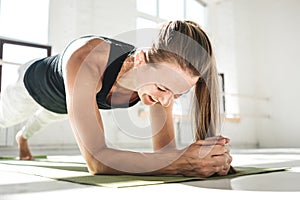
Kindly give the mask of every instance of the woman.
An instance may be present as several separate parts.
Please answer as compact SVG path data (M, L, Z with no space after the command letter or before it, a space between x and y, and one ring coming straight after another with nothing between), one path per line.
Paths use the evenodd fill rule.
M17 135L17 140L20 146L20 157L32 158L28 147L27 140L31 135L39 130L46 124L59 118L64 118L68 116L79 147L86 161L90 173L95 174L178 174L189 176L207 177L215 174L226 175L229 171L232 158L229 152L228 139L221 136L216 136L218 121L218 102L217 73L210 42L207 36L197 23L189 21L172 21L163 25L160 31L158 39L149 50L137 51L134 46L108 38L88 36L74 41L68 46L63 54L39 60L27 65L24 77L24 84L30 97L39 103L39 111ZM121 150L110 148L106 145L103 125L99 109L125 108L135 105L139 101L150 107L151 123L153 138L153 153L144 153ZM196 131L195 136L196 141L187 148L180 150L176 149L172 116L173 100L195 87L194 108L195 127Z

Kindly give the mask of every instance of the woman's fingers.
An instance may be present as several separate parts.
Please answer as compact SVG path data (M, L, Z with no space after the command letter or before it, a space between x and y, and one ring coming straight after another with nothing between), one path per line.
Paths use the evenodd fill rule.
M222 136L217 136L215 137L208 138L205 140L199 140L194 143L187 148L184 152L179 162L181 174L188 176L193 175L191 176L206 177L213 175L213 174L226 175L230 169L230 165L232 161L232 157L230 155L230 149L228 145L229 139L225 138Z
M199 158L203 158L208 156L212 157L214 156L218 156L226 154L229 154L230 150L228 146L226 145L202 145L195 148L197 149Z
M215 174L223 175L227 175L228 172L230 168L230 163L228 157L227 159L225 155L223 156L219 156L211 158L202 159L202 160L196 163L195 164L194 162L192 167L191 165L189 169L193 169L191 170L186 169L186 170L184 173L186 176L194 174L194 176L201 177L207 177L211 176Z
M216 163L218 168L216 172L217 173L220 175L227 175L230 169L231 164L232 160L232 158L229 154L225 154L222 156L216 156L213 158L217 159Z

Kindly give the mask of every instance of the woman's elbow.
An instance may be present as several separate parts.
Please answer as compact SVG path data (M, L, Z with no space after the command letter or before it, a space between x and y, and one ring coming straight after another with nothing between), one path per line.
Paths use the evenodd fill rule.
M88 168L88 172L92 175L98 175L103 174L103 173L97 170L92 169Z
M93 175L109 174L109 170L110 171L108 167L103 164L99 162L94 163L96 162L91 163L93 162L87 162L87 164L88 172Z
M88 172L93 175L106 175L119 174L123 174L123 172L119 171L108 166L98 161L94 162L87 162L87 164Z

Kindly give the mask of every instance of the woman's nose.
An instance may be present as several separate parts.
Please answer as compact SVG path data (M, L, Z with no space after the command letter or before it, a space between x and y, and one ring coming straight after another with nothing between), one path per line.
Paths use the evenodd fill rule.
M170 93L168 93L164 95L158 99L161 104L165 107L168 107L173 99L173 95Z

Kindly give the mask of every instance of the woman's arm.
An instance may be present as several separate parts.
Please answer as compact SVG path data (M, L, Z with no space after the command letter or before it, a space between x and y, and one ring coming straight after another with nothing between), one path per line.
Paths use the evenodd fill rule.
M176 144L174 130L173 117L172 113L173 105L173 101L170 106L166 107L164 107L160 104L158 103L151 106L150 107L150 118L152 129L153 139L152 137L154 151L173 149L177 148L176 147Z
M94 166L90 165L95 153L106 147L102 122L96 101L96 93L101 90L102 84L101 78L107 62L110 48L109 44L100 39L91 39L89 40L79 40L71 44L66 51L63 58L63 62L66 90L66 97L69 119L78 144L81 151L87 162L88 167L90 171L94 171ZM100 162L98 168L104 168Z

